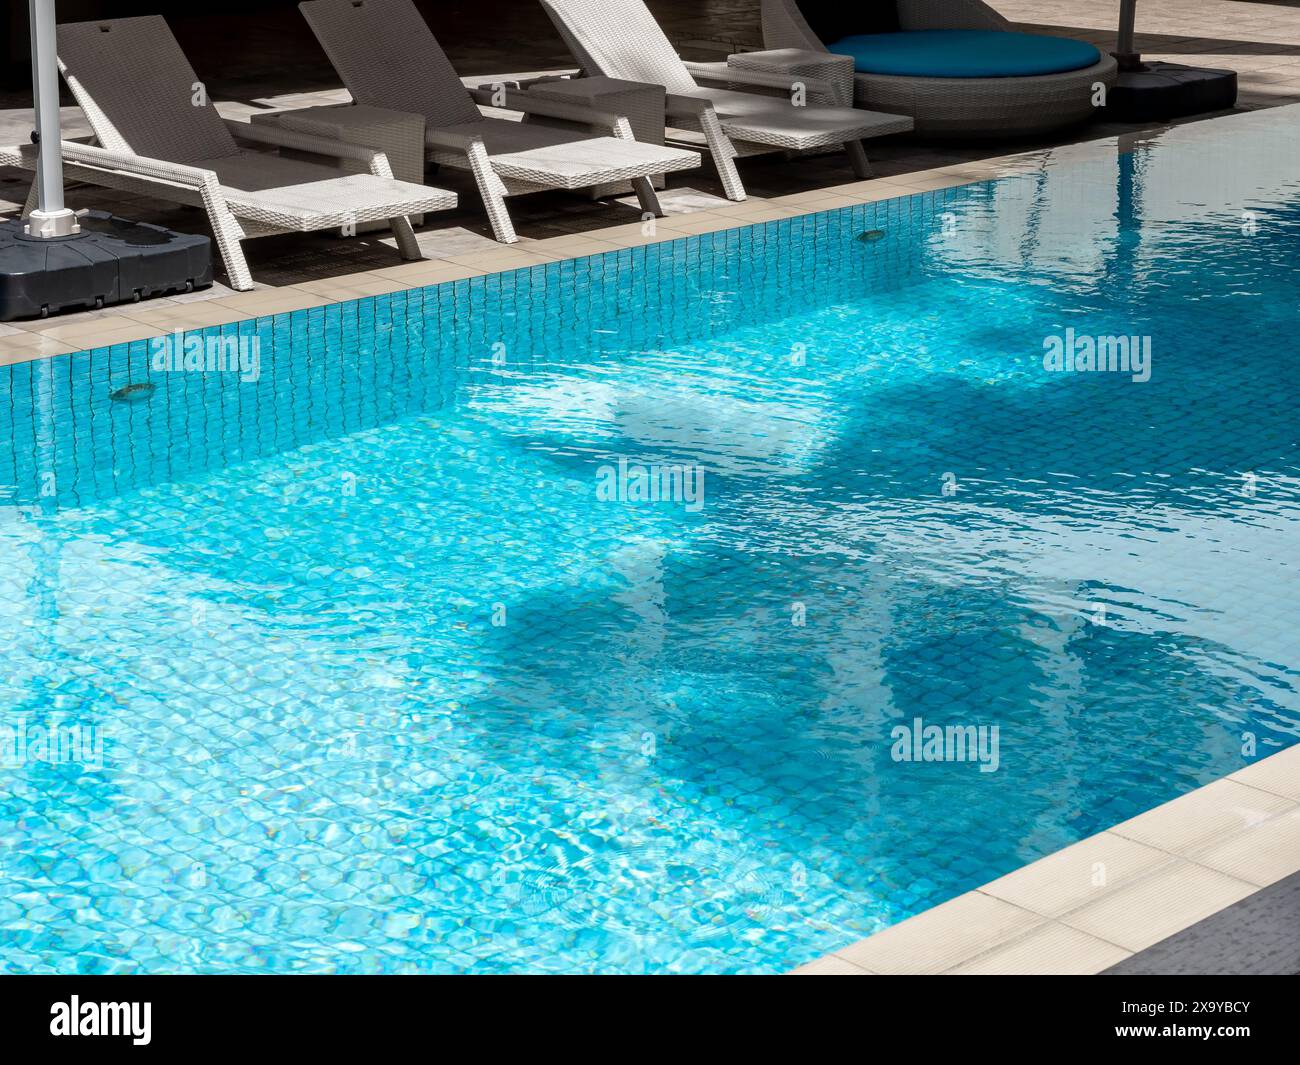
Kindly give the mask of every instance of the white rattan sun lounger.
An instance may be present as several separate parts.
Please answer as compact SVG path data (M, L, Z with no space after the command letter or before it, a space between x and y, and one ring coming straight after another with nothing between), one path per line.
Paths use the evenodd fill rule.
M205 208L232 286L243 291L254 287L240 241L278 233L326 230L388 220L403 258L417 259L421 256L407 216L456 206L453 192L395 180L385 155L365 148L258 125L222 120L162 17L145 17L61 25L58 30L59 67L96 136L98 146L64 142L63 152L69 176L85 181ZM348 173L340 168L244 148L239 140L365 163L370 173ZM26 147L0 151L0 162L34 169L35 151ZM35 187L23 215L31 213Z
M542 0L543 5L585 73L665 85L670 126L703 134L729 199L742 201L746 194L734 161L736 157L780 150L796 151L844 144L858 177L871 175L862 139L909 131L913 123L909 117L844 107L816 105L795 106L793 99L700 84L710 82L723 86L742 84L762 89L793 91L793 80L789 75L729 68L725 64L684 62L678 55L642 0ZM808 78L799 78L809 100L834 100L832 87Z
M471 90L466 88L411 0L307 0L299 5L355 103L424 115L429 160L472 172L498 241L512 243L517 239L504 200L508 196L549 189L578 189L630 180L644 210L662 214L650 180L652 175L696 167L701 159L695 152L635 141L627 118L592 110L573 102L539 99L519 90ZM506 108L549 119L575 123L575 128L566 129L488 116L479 111L478 103ZM589 131L593 127L610 131L613 136L598 136Z

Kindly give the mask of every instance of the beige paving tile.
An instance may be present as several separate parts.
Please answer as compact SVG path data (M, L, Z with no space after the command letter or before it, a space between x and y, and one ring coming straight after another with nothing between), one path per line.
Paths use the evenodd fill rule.
M209 302L214 306L218 305L255 317L261 317L324 305L332 301L326 297L299 289L288 287L242 293Z
M414 287L423 287L413 285L401 277L391 277L376 271L370 271L360 275L352 275L361 278L358 288L366 295L379 295L401 291Z
M693 235L742 227L751 223L748 218L737 216L730 216L710 211L700 211L687 215L675 216L672 220L672 229L679 234Z
M1013 178L1037 174L1045 170L1045 164L1030 160L1014 162L1009 162L998 167L996 171L986 180Z
M677 215L672 220L674 226L667 225L669 220L657 220L648 233L642 223L633 223L591 231L586 235L623 247L630 247L679 239L686 235L674 227L677 220Z
M11 328L21 332L42 332L56 326L77 326L100 322L106 319L120 319L136 304L116 304L96 309L87 309L63 312L44 318L24 318L11 323Z
M831 194L811 202L811 206L816 210L820 211L843 207L857 206L867 202L874 202L869 198L864 198L861 194L855 195L847 195Z
M755 224L792 217L808 212L795 207L783 205L767 204L761 209L737 212L725 212L743 225Z
M874 975L866 970L842 958L832 955L828 955L795 969L788 975Z
M1297 91L1296 81L1259 77L1241 79L1239 91L1242 97L1265 101L1271 104L1286 104Z
M461 227L450 227L417 231L416 236L423 261L440 261L449 256L471 253L506 250L510 246L504 245L487 236ZM418 265L421 260L403 260L395 265Z
M1040 170L1049 158L1049 150L1041 149L1036 149L1029 151L989 157L981 160L985 165L996 170L1001 173L1021 173Z
M987 180L987 177L969 178L931 172L923 174L917 173L882 179L909 192L939 190L971 183L974 181Z
M1045 919L1024 909L978 892L969 892L836 952L840 958L879 974L930 974L942 972L972 959L983 952L1017 937L1044 923Z
M367 273L360 273L337 278L304 282L293 285L292 288L325 296L334 301L342 301L389 293L413 287L399 279Z
M835 194L826 189L813 189L796 193L788 194L775 197L768 202L781 205L796 206L825 199Z
M853 197L833 195L829 195L818 198L805 200L793 205L794 210L791 214L809 214L857 206L864 201Z
M211 306L211 300L197 303L161 308L142 307L128 311L126 316L135 321L145 323L163 331L195 329L237 321L241 318L228 307Z
M1061 923L1131 951L1140 951L1256 891L1255 885L1187 861L1181 860L1161 868L1154 873L1062 917Z
M778 203L774 201L751 197L744 201L714 208L714 212L721 217L761 220L765 221L773 218L791 215L797 213L790 205Z
M972 159L935 168L934 173L939 174L949 174L956 177L972 180L986 180L991 176L999 173L1001 169L999 165L979 159Z
M1295 800L1300 802L1300 744L1296 744L1229 775L1229 779L1258 789Z
M1175 859L1166 852L1108 832L1104 832L1074 844L1008 874L982 887L980 891L1044 916L1054 917L1085 904Z
M1146 812L1111 829L1115 834L1171 852L1184 855L1246 829L1291 805L1287 799L1225 778L1214 782Z
M274 298L284 290L281 286L263 284L255 281L253 289L244 291L228 290L217 298L224 299L238 299L250 302Z
M174 293L165 298L168 302L178 305L186 305L194 303L200 303L235 295L235 290L219 283L214 283L209 286L188 292Z
M533 267L553 261L553 257L541 252L523 251L511 249L495 250L454 254L445 257L445 261L473 267L489 272L496 272Z
M1132 952L1067 926L1052 922L1015 941L986 953L973 960L949 970L951 975L1088 975L1102 971L1131 956Z
M746 199L738 201L723 200L706 208L698 208L694 211L687 213L700 213L700 211L729 212L735 211L742 212L749 210L761 210L775 202L773 199L753 194L747 194Z
M373 271L375 275L406 283L410 287L423 286L464 279L482 275L487 272L476 267L440 260L408 263L399 266Z
M527 244L530 249L535 246L540 250L559 259L574 258L622 250L621 246L610 242L578 234L543 239Z
M61 331L57 335L41 334L29 334L53 341L51 345L33 345L21 350L43 355L74 351L81 351L115 346L158 336L163 332L159 327L134 322L106 327L98 325L70 327ZM16 358L10 361L24 361Z
M1198 863L1261 887L1267 886L1300 870L1300 805L1243 833L1194 853L1192 858Z
M138 332L141 338L157 334L157 329L118 314L109 316L104 316L88 321L61 322L53 319L47 320L27 326L29 331L53 338L71 341L82 341L112 334Z
M509 249L513 251L519 251L547 263L566 257L562 254L542 246L538 243L526 244L520 242Z
M946 185L957 179L967 176L965 172L960 173L955 170L954 165L947 165L936 167L928 167L906 170L900 173L887 175L880 179L892 183L924 183L932 181Z
M96 348L109 347L157 337L164 332L156 326L143 323L134 323L129 326L116 327L110 330L68 338L72 342L77 343L80 349L86 350Z
M876 178L827 187L823 192L849 198L859 203L872 202L893 198L907 193L899 191L898 185L883 178Z
M0 337L0 365L11 365L40 358L81 350L80 345L35 333L27 332L20 335Z

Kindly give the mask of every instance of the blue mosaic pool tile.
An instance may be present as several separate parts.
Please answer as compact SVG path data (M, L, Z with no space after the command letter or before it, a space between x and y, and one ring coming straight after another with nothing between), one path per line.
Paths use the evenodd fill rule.
M40 971L369 972L779 972L850 942L1300 739L1294 582L1299 504L1293 367L1300 218L1291 141L1248 121L1232 146L1233 169L1192 187L1224 148L1189 133L1131 155L1046 166L1037 173L202 330L258 340L259 375L155 371L147 340L0 369L0 726L100 728L103 756L0 768L0 941L0 967ZM1065 329L1152 337L1152 378L1043 371L1043 338ZM620 460L702 467L704 506L599 500L599 470ZM894 759L891 730L915 722L1000 727L1000 766Z

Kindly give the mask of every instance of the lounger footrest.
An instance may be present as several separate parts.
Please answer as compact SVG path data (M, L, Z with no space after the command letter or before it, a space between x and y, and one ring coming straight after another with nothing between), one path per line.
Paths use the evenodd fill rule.
M625 181L667 172L693 168L700 165L700 157L696 152L610 137L602 137L490 156L492 169L502 178L563 189L579 189L600 184Z
M732 116L719 109L719 118L723 131L737 140L769 145L790 150L804 150L910 131L914 125L909 117L848 108L816 107L798 108L780 102L776 107L748 111L744 115Z
M368 174L354 174L331 179L254 191L222 186L232 212L237 216L290 231L305 232L425 213L455 207L457 200L454 192Z

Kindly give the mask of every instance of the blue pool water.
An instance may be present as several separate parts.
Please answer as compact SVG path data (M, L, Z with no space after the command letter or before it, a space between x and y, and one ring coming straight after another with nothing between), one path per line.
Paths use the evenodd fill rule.
M1293 115L1285 111L1174 133L1123 155L1084 150L999 181L224 327L260 341L261 376L155 370L144 342L0 369L0 721L30 746L0 772L0 967L61 972L779 971L810 960L1300 739L1300 488L1296 330L1300 282L1300 180ZM1151 377L1045 371L1044 340L1066 332L1151 338ZM891 728L914 722L999 727L999 766L893 760ZM601 496L620 459L702 469L703 505ZM98 737L59 761L33 756L38 729ZM110 394L145 381L154 389L127 402Z

